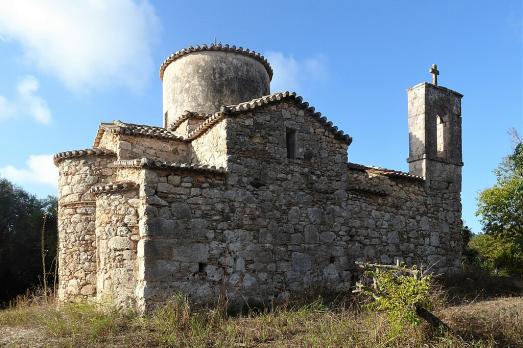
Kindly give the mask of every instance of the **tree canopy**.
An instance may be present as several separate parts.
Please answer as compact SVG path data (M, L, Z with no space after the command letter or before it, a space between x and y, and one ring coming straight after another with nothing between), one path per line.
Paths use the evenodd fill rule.
M15 186L7 180L0 178L0 303L4 302L25 291L40 284L43 279L41 243L42 229L44 227L43 233L45 241L44 248L45 261L48 266L46 272L51 280L53 272L49 268L55 264L57 237L57 198L49 196L45 199L40 199ZM44 215L46 215L45 228L43 225Z
M496 171L497 179L497 183L491 188L485 190L479 194L477 215L481 216L481 221L483 225L485 233L518 240L523 238L523 144L519 143L516 147L513 154L507 157Z
M480 216L484 233L476 236L470 240L469 247L477 261L481 266L498 272L523 275L523 144L518 136L519 141L516 145L513 153L505 158L495 172L498 180L494 186L483 191L479 195L476 215Z

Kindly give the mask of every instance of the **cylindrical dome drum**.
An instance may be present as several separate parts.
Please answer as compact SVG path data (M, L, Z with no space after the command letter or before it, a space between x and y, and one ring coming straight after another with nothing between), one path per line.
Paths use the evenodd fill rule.
M199 46L182 50L170 56L162 65L160 71L160 76L163 82L163 100L164 126L167 127L171 124L186 111L207 114L217 112L222 105L232 105L258 98L270 94L270 81L272 77L272 70L266 59L258 53L233 46L219 44L208 46Z

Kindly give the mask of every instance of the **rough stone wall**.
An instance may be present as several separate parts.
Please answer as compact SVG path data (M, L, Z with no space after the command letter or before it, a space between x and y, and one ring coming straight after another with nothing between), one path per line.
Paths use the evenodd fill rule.
M59 184L58 216L59 248L58 262L60 266L59 271L58 297L62 301L80 298L88 298L96 295L96 259L95 220L95 197L89 190L93 185L108 181L113 174L110 164L114 160L114 156L84 156L61 160L58 165L60 175Z
M366 171L348 170L349 190L347 200L347 214L345 224L348 229L346 238L350 248L350 253L355 260L372 261L389 264L399 260L412 264L431 266L435 272L454 272L459 271L461 243L460 236L461 220L461 210L459 194L433 192L427 190L424 181L410 178L391 178Z
M398 259L406 262L431 266L434 271L451 272L459 270L461 243L460 165L434 160L429 165L434 180L429 181L403 173L347 164L347 138L340 139L326 121L320 122L311 109L299 107L296 100L285 100L228 114L190 142L106 133L99 142L100 147L114 150L122 161L114 162L115 157L88 156L65 159L60 162L59 230L60 234L60 300L96 296L101 300L106 298L123 307L134 306L143 311L147 311L177 292L187 293L194 302L211 302L221 295L226 295L232 305L240 306L248 302L261 303L309 291L347 291L355 279L355 260L391 263ZM142 156L183 165L156 164L149 161L124 161ZM97 193L97 199L89 190L94 184L112 183ZM412 167L427 171L427 161L411 162ZM119 183L132 181L134 189L121 192ZM226 168L225 172L194 164Z
M121 135L110 132L104 132L97 147L97 148L109 150L115 153L117 155L119 151L118 142L120 136Z
M338 142L322 125L310 121L303 111L289 105L270 106L260 112L242 115L229 121L228 126L223 122L229 144L227 151L230 169L225 178L191 173L177 174L161 171L149 174L145 185L147 193L154 194L147 209L147 238L144 245L144 261L146 285L145 300L151 307L178 291L187 292L196 302L205 302L221 294L227 294L232 304L241 305L246 301L259 302L275 297L282 298L293 292L322 287L340 291L349 288L352 267L346 255L347 245L337 242L335 231L340 231L342 224L339 209L340 202L346 195L346 144ZM291 127L297 131L298 146L295 160L286 160L285 127Z
M227 137L226 128L228 120L224 119L201 135L190 143L189 154L190 162L192 163L227 168Z
M346 180L347 144L334 138L333 134L324 126L310 117L305 110L296 107L291 101L261 108L254 113L246 113L232 119L228 128L229 152L229 183L234 184L240 195L246 192L253 198L253 208L244 214L250 218L254 226L248 226L257 237L260 248L266 248L271 263L264 269L264 260L253 256L257 262L268 275L267 280L257 278L257 269L252 270L252 276L268 293L286 296L289 292L296 293L315 289L337 291L347 290L350 283L352 266L348 257L347 246L339 237L342 232L343 220L342 202L346 196ZM296 144L295 159L287 159L286 136L288 128L295 131Z
M344 189L346 180L347 144L336 139L331 131L308 115L306 110L299 108L291 101L266 106L258 109L254 112L245 113L230 119L227 128L227 137L228 163L232 173L249 177L270 175L270 179L276 181L291 180L292 175L302 174L299 180L301 184L309 178L309 188L315 187L316 191L334 192L338 189ZM295 131L296 144L295 159L287 159L286 133L289 129Z
M139 210L141 203L137 188L122 192L104 192L97 194L96 205L96 230L97 262L97 299L103 302L108 302L123 308L133 308L137 305L136 292L137 282L139 278L139 271L137 255L137 246L140 238L139 231Z
M109 132L105 132L100 141L99 147L113 151L117 154L118 159L132 159L145 157L157 160L172 162L187 162L189 153L188 144L185 142L177 140L150 138L142 136L131 135L115 134Z
M120 137L118 144L120 150L118 158L121 159L131 159L143 157L170 162L187 162L187 155L188 151L187 147L187 143L180 141L174 140L158 139L124 135Z
M148 195L145 221L143 231L143 261L144 267L143 284L144 310L148 310L178 292L183 292L200 302L212 301L219 292L227 269L232 273L233 260L227 256L226 247L224 217L231 213L228 206L223 203L225 195L223 174L201 173L182 171L145 170L143 189Z
M249 273L266 294L284 296L289 292L298 293L309 290L320 290L341 291L349 288L352 268L347 251L348 245L340 239L343 223L343 202L346 196L346 178L347 144L334 138L333 134L324 126L312 119L305 110L298 108L291 101L261 108L252 113L243 114L231 120L227 129L229 157L228 185L235 186L233 202L244 195L252 200L241 214L243 222L247 219L250 224L239 226L239 234L244 230L250 231L258 242L257 246L264 251L258 256L254 252L254 266ZM295 132L296 146L294 159L287 159L286 134L290 128ZM259 271L265 272L266 277L259 279Z
M196 302L207 302L225 293L233 304L240 305L246 302L261 302L311 290L346 291L354 280L354 261L361 260L389 263L397 259L410 263L430 265L437 271L456 271L459 267L459 218L460 214L459 197L445 192L428 192L422 179L410 177L390 177L368 171L347 169L346 144L334 138L324 126L310 119L306 112L292 105L281 103L229 118L222 126L226 133L228 167L226 177L190 172L150 171L144 184L149 197L146 224L147 238L144 242L144 294L145 308L151 308L179 290L187 294ZM288 127L296 131L296 159L288 159L285 139ZM209 131L206 141L213 137ZM204 153L217 147L211 146Z

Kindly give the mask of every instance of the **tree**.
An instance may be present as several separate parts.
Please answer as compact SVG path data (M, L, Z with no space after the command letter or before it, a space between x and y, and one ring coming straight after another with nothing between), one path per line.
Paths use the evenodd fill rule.
M519 143L516 147L513 154L505 159L496 171L497 183L491 188L485 190L479 194L477 215L481 216L481 221L483 225L485 233L518 240L523 238L523 144Z
M44 213L48 214L44 232L45 240L44 256L47 266L55 265L57 234L57 202L55 197L40 199L15 186L5 179L0 179L0 285L0 303L8 300L32 287L38 286L43 280L42 268L41 241L42 224ZM48 280L52 281L52 272L47 272Z
M476 215L480 216L485 234L473 238L470 243L471 248L477 251L487 268L503 269L510 273L523 273L523 144L517 135L518 142L512 154L504 159L495 172L498 180L494 186L481 192L478 198L478 207Z
M523 246L519 243L510 239L488 234L479 234L470 240L468 255L471 255L470 259L472 263L484 269L490 270L497 274L516 274L521 275L523 271Z

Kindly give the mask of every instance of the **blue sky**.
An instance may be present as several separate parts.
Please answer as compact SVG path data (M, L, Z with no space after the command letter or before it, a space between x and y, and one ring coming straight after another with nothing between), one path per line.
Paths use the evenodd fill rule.
M408 140L406 88L431 79L428 70L431 64L437 63L441 73L439 81L441 85L463 93L463 207L465 223L477 231L482 228L474 215L477 193L495 182L493 170L512 147L508 130L513 127L523 134L522 5L521 1L286 1L167 1L97 0L78 2L64 0L0 1L0 174L39 196L56 193L56 173L49 156L57 152L91 147L99 122L118 119L130 122L162 125L161 85L158 73L161 62L171 53L186 46L219 41L249 48L261 52L269 59L275 71L271 91L294 90L355 139L349 149L350 161L407 171Z

